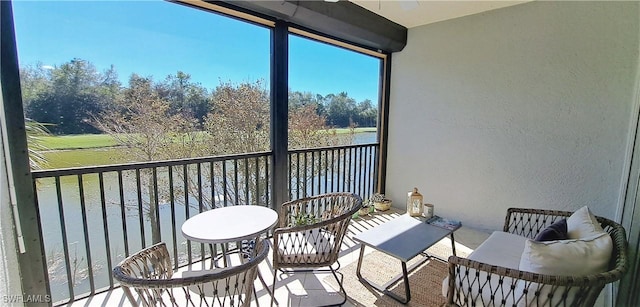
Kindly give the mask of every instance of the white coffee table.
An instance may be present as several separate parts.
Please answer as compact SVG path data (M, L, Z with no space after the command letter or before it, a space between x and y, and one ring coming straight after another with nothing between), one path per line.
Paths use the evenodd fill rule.
M357 266L356 274L361 282L370 286L404 304L409 302L411 298L408 276L409 271L410 272L428 260L434 257L425 253L424 251L447 236L451 236L453 254L455 255L455 248L453 234L459 227L451 230L427 224L423 219L414 218L404 214L392 220L356 235L353 240L361 243L360 253ZM364 256L365 246L368 246L393 257L401 261L402 273L383 285L376 284L361 275L361 268ZM401 297L389 291L390 287L402 278L405 285L405 298ZM424 256L424 258L407 268L406 263L418 255Z

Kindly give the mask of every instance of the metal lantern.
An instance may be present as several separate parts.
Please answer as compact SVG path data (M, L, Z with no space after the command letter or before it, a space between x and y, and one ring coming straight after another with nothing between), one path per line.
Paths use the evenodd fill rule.
M407 202L407 212L410 216L414 217L418 217L422 215L423 213L423 196L419 193L417 188L414 188L413 191L408 193Z

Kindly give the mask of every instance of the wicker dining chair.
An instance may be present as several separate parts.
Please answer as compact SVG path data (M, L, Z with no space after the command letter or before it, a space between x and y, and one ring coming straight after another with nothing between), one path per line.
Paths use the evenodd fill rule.
M200 271L190 271L182 272L182 277L176 277L177 273L173 273L172 264L165 243L159 243L138 252L123 260L118 266L113 269L113 275L120 283L127 297L133 306L249 306L254 289L254 282L257 276L258 264L266 258L270 247L266 242L262 241L257 244L256 249L247 254L242 264L236 266ZM130 289L134 290L138 294L136 299Z
M330 271L340 286L340 291L343 295L342 305L348 298L341 281L336 273L340 266L338 259L341 245L352 215L358 211L362 204L362 199L358 195L351 193L329 193L295 200L284 203L281 208L278 227L274 230L273 239L273 265L274 269L273 290L274 292L278 270L284 273L319 271ZM328 270L313 269L327 267ZM337 263L337 268L331 267Z
M447 300L449 306L593 306L601 291L606 284L621 279L627 269L627 243L625 229L619 224L606 218L596 216L597 220L605 231L611 236L613 247L609 269L605 272L583 276L568 276L539 274L502 267L455 256L450 256L448 260L449 268ZM566 211L514 208L509 208L502 231L533 239L541 231L558 220L569 217L573 212ZM490 297L486 298L481 293L490 293Z

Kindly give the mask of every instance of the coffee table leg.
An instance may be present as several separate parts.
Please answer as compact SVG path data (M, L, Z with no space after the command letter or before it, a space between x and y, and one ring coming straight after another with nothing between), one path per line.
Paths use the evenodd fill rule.
M405 287L405 295L406 299L401 298L401 297L394 294L389 291L386 291L388 295L402 303L405 304L409 302L411 298L408 275L407 269L406 262L401 262Z
M451 232L450 236L452 247L452 251L454 256L458 256L456 254L455 243L454 234L455 233ZM446 260L445 261L446 263Z
M361 244L359 256L358 260L356 273L359 279L363 278L362 277L360 272L361 268L361 266L364 254L365 246L364 244Z
M405 261L401 261L402 271L402 278L404 282L405 292L405 296L404 298L395 294L388 290L390 286L400 279L396 277L386 284L388 286L381 286L374 283L368 280L361 275L361 267L363 259L365 246L364 244L361 244L360 253L357 265L356 275L361 282L387 295L401 303L405 304L409 302L411 298L409 283L407 266ZM415 265L412 265L411 269L415 269L419 265L425 262L429 259L426 258L422 261L421 261Z

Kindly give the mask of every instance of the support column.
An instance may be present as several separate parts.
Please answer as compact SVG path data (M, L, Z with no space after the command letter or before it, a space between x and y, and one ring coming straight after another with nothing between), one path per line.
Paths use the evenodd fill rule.
M378 132L379 152L376 158L377 159L376 164L378 168L374 184L377 193L385 193L386 183L387 154L389 111L389 102L390 92L389 88L391 72L391 56L389 53L382 61L380 76L381 90L378 117Z
M282 203L289 200L288 179L288 72L288 27L285 21L276 21L275 27L272 33L271 48L271 132L272 168L271 178L272 186L272 193L271 197L273 208L279 212Z
M13 250L5 250L6 253L19 252L18 261L18 268L11 268L20 272L22 284L22 293L11 293L11 295L23 295L23 298L33 298L41 303L49 300L50 291L48 283L47 270L45 261L39 212L35 202L34 187L30 171L29 159L22 102L15 36L11 1L0 1L0 60L0 75L1 97L0 121L5 153L5 164L10 193L9 201L12 207L16 212L13 225L2 224L3 231L8 227L12 228L19 251Z

